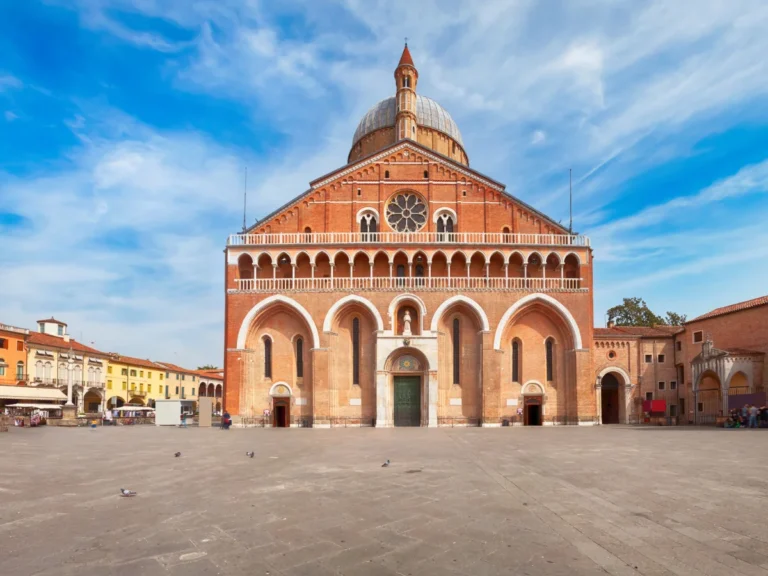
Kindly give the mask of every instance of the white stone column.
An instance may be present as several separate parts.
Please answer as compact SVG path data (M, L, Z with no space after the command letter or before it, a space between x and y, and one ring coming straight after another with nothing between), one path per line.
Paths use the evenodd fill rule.
M431 273L431 269L432 263L430 260L428 263L428 287L430 288L432 287L431 278L432 278Z
M334 285L334 271L335 265L334 263L330 263L330 288L333 289Z
M393 415L392 410L392 403L389 392L388 372L380 371L376 375L376 428L383 428L392 427L393 424L392 419Z
M625 415L624 424L631 424L630 420L632 409L633 404L632 399L632 384L626 384L624 392L625 402Z
M276 271L278 266L275 262L275 264L273 264L273 280L277 279L276 278Z
M560 263L559 267L560 271L560 289L564 288L564 263Z
M603 425L602 416L601 384L601 378L597 377L595 386L596 392L596 407L598 420L598 424Z
M430 371L428 375L428 380L426 388L428 403L428 414L427 427L438 427L438 382L437 371Z
M467 270L467 278L470 278L470 274L471 262L467 262L466 264Z
M295 284L296 274L296 270L297 266L294 262L291 265L292 270L292 274L291 278L292 282L291 283L292 289L296 288Z
M505 287L508 288L509 286L509 277L508 273L509 263L505 261L504 267Z

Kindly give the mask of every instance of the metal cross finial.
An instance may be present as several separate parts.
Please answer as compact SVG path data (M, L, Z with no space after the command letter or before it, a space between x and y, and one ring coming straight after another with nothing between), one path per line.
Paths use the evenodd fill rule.
M405 37L405 45L407 48L407 43L408 39L409 38Z

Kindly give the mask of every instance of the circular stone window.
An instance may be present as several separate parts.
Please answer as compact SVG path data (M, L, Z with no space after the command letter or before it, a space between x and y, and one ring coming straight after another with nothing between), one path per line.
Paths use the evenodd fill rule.
M386 218L389 225L393 230L400 232L415 232L422 228L426 223L427 215L427 208L421 197L413 193L399 193L388 204L386 212Z
M612 350L608 352L608 358L611 359L615 359L616 357L616 352Z

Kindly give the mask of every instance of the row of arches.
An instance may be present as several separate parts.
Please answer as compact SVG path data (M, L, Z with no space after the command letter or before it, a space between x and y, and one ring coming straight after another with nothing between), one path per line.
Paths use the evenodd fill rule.
M556 252L544 253L534 251L528 254L517 251L507 254L497 251L487 254L480 251L469 253L462 251L447 252L441 251L418 251L414 252L398 251L394 253L379 251L375 253L339 251L331 254L321 250L317 252L302 251L296 254L282 252L275 255L266 252L253 256L247 253L240 254L238 262L238 279L304 278L345 277L486 277L551 278L558 277L580 279L581 260L578 254L572 252L562 255Z

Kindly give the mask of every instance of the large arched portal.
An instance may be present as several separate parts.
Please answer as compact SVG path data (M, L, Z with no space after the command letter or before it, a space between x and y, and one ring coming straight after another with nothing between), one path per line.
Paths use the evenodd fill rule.
M356 295L350 295L336 302L329 311L323 324L323 329L329 337L330 359L330 376L329 380L331 397L335 399L330 406L330 423L337 426L354 425L372 426L376 415L376 391L375 387L376 371L376 344L377 332L383 330L383 321L379 312L368 299Z
M542 388L540 418L542 424L563 424L578 420L576 396L574 357L572 351L581 347L581 337L574 319L568 310L561 303L546 295L534 294L523 298L511 306L504 315L496 330L494 347L504 353L501 359L501 399L517 399L518 407L525 401L522 384L531 381L539 382Z
M428 400L430 379L428 360L421 351L413 348L405 347L397 349L390 355L385 364L385 368L390 380L386 383L392 403L390 414L386 415L395 427L406 426L429 426L430 413Z
M694 391L696 409L695 416L695 420L696 424L715 424L718 417L723 416L723 408L722 385L720 379L716 373L712 371L704 371L699 378L698 383Z
M241 362L243 384L239 407L233 409L250 418L261 418L267 413L274 415L275 406L270 391L276 382L286 383L292 392L283 402L287 403L288 422L304 423L312 419L312 349L319 347L319 338L317 328L308 312L297 301L277 294L257 304L245 317L238 338L238 346L244 350ZM213 396L219 403L221 395L219 388L208 385L207 396Z

